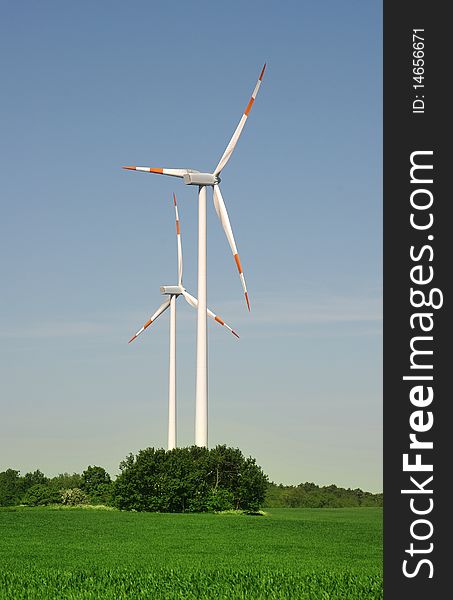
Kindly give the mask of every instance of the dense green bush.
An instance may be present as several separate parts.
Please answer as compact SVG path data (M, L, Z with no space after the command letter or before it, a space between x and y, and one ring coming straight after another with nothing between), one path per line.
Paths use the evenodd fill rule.
M99 505L102 504L107 505L111 503L111 490L112 484L110 476L103 467L97 466L90 466L81 474L82 481L80 487L88 496L90 503Z
M151 448L140 451L135 457L131 454L120 465L121 473L113 484L112 496L114 504L119 508L127 510L168 512L201 512L232 509L257 510L264 499L267 486L267 477L252 457L245 458L240 450L222 445L210 450L200 447L179 448L169 451Z
M70 474L65 472L58 475L49 479L49 485L58 491L66 489L81 488L83 483L82 475L76 473Z
M39 483L31 486L25 493L22 499L22 503L29 506L42 506L61 502L61 494L48 485L43 483Z
M0 473L0 506L11 506L19 504L24 491L23 480L20 476L20 471L12 469L8 469L5 471Z
M234 505L234 497L231 491L226 489L218 488L216 489L211 489L206 500L206 506L208 511L222 511L231 510Z

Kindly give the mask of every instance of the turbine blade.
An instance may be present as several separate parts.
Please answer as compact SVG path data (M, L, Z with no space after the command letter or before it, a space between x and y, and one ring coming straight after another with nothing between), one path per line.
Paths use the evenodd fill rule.
M231 139L214 172L214 175L219 175L229 160L236 146L245 124L260 87L266 66L266 63L265 63L248 104Z
M220 189L218 185L214 185L213 193L214 205L218 216L223 228L232 252L237 266L243 289L248 309L250 312L250 304L245 279L242 269L242 266L239 257L233 233L226 208Z
M198 304L198 300L190 294L185 290L183 291L183 295L186 300L193 308L197 308Z
M152 323L170 306L170 298L164 302L144 325L129 341L128 343L130 343L134 340Z
M178 265L178 285L182 286L183 267L182 246L180 229L180 225L179 216L175 193L173 193L173 198L175 210L176 224L177 245Z
M176 169L156 168L140 166L122 166L123 169L139 171L149 173L155 173L160 174L182 178L186 174L193 171L189 169Z
M207 315L215 321L221 325L226 327L232 334L239 338L239 335L226 323L223 320L220 316L216 315L207 307ZM183 294L186 300L192 307L197 308L198 306L198 300L186 291L184 291Z

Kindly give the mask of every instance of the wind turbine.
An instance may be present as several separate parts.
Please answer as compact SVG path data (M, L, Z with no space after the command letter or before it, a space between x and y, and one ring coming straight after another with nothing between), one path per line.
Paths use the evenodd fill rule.
M198 300L186 291L182 284L183 274L183 265L182 248L180 226L177 203L175 194L173 194L173 200L175 209L177 244L178 284L169 286L165 285L160 287L161 294L168 295L168 299L164 301L157 310L138 332L129 340L129 344L136 339L146 329L166 310L170 307L170 333L169 356L169 380L168 433L168 450L176 448L176 300L181 294L192 307L197 308L198 304ZM206 311L207 315L221 325L226 327L232 334L239 338L237 333L217 315L207 308Z
M218 164L212 173L201 172L191 169L175 169L134 166L127 166L122 168L137 171L167 175L182 178L186 185L195 185L199 186L198 199L198 305L197 330L197 351L196 396L195 444L199 446L208 446L208 420L207 375L207 343L206 312L207 308L206 277L206 186L213 187L213 198L214 206L226 236L235 260L241 281L248 309L250 312L250 304L244 276L228 214L219 186L220 174L229 160L236 146L260 87L266 66L265 63L246 108Z

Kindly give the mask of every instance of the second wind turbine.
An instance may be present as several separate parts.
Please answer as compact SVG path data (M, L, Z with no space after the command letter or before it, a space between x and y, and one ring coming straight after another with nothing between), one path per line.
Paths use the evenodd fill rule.
M207 365L207 324L206 320L207 300L206 261L206 186L213 187L213 198L214 206L227 238L238 269L247 305L250 311L250 304L243 272L226 207L219 187L220 179L220 174L229 160L236 146L260 87L266 66L265 63L261 72L250 99L233 135L213 173L200 172L192 169L174 169L132 166L122 167L130 170L167 175L180 178L188 185L197 185L199 189L198 196L198 304L197 327L196 407L195 428L195 445L208 447L208 410Z
M168 450L173 450L177 444L176 404L176 300L181 294L192 307L197 308L198 304L197 299L187 292L183 285L183 261L180 223L175 193L173 199L175 211L177 243L178 285L165 285L160 287L160 290L163 295L168 295L168 299L163 303L144 325L129 341L129 344L136 339L146 329L164 312L170 307L170 333L169 356L169 381L168 404ZM207 315L221 325L226 327L234 336L239 337L237 333L217 315L207 308Z

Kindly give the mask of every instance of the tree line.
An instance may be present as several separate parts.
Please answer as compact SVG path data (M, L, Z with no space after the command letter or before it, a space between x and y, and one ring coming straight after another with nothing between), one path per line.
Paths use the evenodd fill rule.
M357 489L344 489L334 485L321 487L313 483L302 483L296 486L278 485L270 481L253 457L246 458L239 449L220 445L212 449L199 447L179 448L169 451L162 449L148 448L126 457L119 465L120 474L114 480L102 466L89 466L80 474L63 473L53 477L48 477L38 469L22 476L18 470L8 469L0 473L0 506L13 506L17 505L38 506L58 504L72 506L88 504L112 506L124 510L167 512L206 512L232 510L255 512L261 508L294 507L331 508L354 506L382 506L382 494L373 494Z
M319 486L311 482L300 483L299 485L284 485L271 482L268 486L263 507L274 508L333 508L354 507L358 506L369 507L375 506L379 507L383 506L383 494L379 493L375 494L361 490L359 487L355 489L338 487L335 485L323 486Z
M19 470L9 469L0 473L0 506L28 505L33 506L56 504L76 505L81 504L111 504L112 499L111 492L111 486L112 482L110 476L103 467L95 466L88 466L82 474L74 473L63 473L53 477L47 477L39 469L21 476Z

